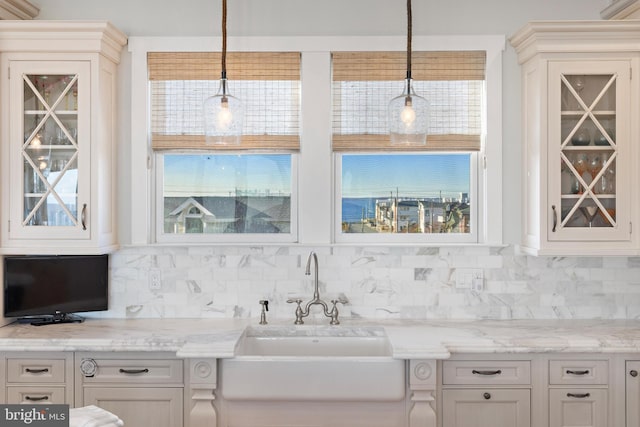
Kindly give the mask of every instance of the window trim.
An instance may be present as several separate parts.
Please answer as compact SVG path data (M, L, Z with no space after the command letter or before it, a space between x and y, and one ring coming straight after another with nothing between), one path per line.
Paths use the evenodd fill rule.
M229 39L229 50L246 51L298 51L302 53L302 79L301 150L298 162L298 211L305 214L298 216L298 244L303 246L318 245L340 245L334 241L333 223L335 162L331 152L331 98L330 55L331 51L386 50L403 50L406 43L405 37L337 36L317 37L234 37ZM128 46L131 64L131 81L119 90L124 100L128 93L131 97L131 118L131 132L130 145L121 144L122 151L129 150L130 156L124 164L131 172L121 178L123 198L129 200L124 207L129 214L123 216L128 222L121 224L124 230L122 240L133 246L146 246L155 242L153 191L152 165L155 161L150 148L148 125L149 115L146 53L153 51L208 51L221 43L220 37L134 37L129 38ZM442 36L414 36L413 45L415 50L483 50L487 51L486 76L487 98L487 129L483 155L478 158L478 172L484 178L478 188L478 200L487 201L478 226L480 245L503 245L502 215L502 90L502 58L506 43L505 35L463 36ZM315 102L304 102L311 98Z

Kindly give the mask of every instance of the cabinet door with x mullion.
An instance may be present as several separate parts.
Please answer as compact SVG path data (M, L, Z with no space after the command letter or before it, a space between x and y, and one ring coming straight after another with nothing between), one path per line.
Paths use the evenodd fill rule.
M553 61L549 63L548 84L549 107L548 112L548 213L551 218L547 232L549 241L621 241L630 239L630 158L629 126L631 65L629 61Z

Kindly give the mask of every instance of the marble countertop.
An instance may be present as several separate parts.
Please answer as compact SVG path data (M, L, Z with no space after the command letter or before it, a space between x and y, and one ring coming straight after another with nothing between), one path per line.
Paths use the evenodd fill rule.
M88 319L83 323L36 326L15 323L0 327L0 351L163 351L176 353L178 357L200 357L229 358L234 356L236 344L249 325L253 333L265 332L283 334L307 334L365 336L375 327L378 331L383 328L393 348L393 357L399 359L446 359L453 353L539 353L543 352L588 353L640 353L640 321L630 320L483 320L463 321L441 320L424 321L406 320L376 320L346 319L338 327L319 322L295 327L290 320L270 322L268 326L260 326L255 319L242 320L228 319Z

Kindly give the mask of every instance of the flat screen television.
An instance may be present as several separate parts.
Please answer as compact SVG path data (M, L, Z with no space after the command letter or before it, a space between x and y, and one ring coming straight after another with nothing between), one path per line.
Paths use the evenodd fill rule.
M73 255L39 256L5 256L4 261L4 317L17 317L24 322L28 321L36 325L55 323L79 322L83 319L72 313L108 310L108 255Z

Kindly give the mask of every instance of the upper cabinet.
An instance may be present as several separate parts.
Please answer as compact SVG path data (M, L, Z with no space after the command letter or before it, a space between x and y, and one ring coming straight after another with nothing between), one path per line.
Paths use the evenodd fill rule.
M638 84L640 49L637 41L640 36L640 22L531 22L511 38L522 67L523 195L522 250L533 255L635 255L640 248L637 233L639 200L638 181L639 108L640 88Z
M1 252L7 254L42 254L105 253L117 249L117 236L115 206L115 164L116 74L121 50L127 40L125 35L107 23L55 22L38 21L34 22L0 22L0 103L1 107L0 168L2 201L0 234Z

